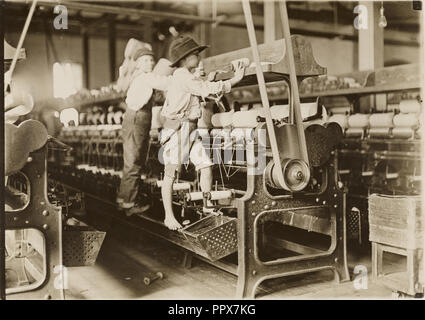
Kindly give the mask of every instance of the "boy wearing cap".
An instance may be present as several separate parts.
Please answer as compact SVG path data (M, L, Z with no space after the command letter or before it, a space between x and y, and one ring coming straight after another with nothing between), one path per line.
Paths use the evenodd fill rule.
M163 200L165 215L164 224L173 231L182 227L174 216L172 206L172 191L176 173L180 171L183 160L188 158L195 166L196 170L200 172L200 185L203 192L211 192L212 182L212 160L199 139L194 141L192 146L189 136L192 131L196 129L197 121L201 115L201 104L200 99L212 94L218 94L230 92L231 88L242 79L244 72L244 65L240 62L236 68L234 77L230 80L213 82L200 80L194 73L200 62L199 53L208 46L199 46L192 38L181 36L172 42L170 48L171 67L177 67L170 81L162 114L166 119L164 126L164 131L173 132L167 135L162 134L163 152L163 157L165 168L165 174L161 192Z
M135 66L133 70L129 70L131 79L126 99L127 108L123 118L122 128L123 150L123 161L124 159L123 173L117 203L124 209L127 216L144 212L149 208L149 204L136 204L136 198L137 198L141 174L144 173L149 143L149 132L151 127L153 99L153 93L154 89L165 91L171 77L151 73L155 64L153 54L149 46L139 46L134 53Z

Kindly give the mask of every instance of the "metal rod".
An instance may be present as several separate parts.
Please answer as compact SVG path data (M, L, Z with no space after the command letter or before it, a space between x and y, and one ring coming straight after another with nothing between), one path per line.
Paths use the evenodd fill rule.
M10 75L9 79L11 79L18 59L19 55L21 49L27 32L34 12L36 7L37 3L38 0L33 0L32 4L30 8L29 12L24 25L23 30L20 36L19 40L9 71L10 71ZM6 84L9 85L10 83Z
M84 70L84 84L85 88L90 88L90 70L89 65L90 67L89 42L89 38L87 30L84 27L82 34L82 42L83 56L84 62L85 62L83 66Z
M289 73L290 78L291 90L292 91L291 96L293 104L293 109L296 127L297 127L298 139L300 146L301 155L303 160L308 164L309 164L307 148L302 117L300 105L300 99L297 80L296 73L295 63L292 44L289 25L289 22L286 5L286 0L281 0L279 3L281 18L283 29L283 33L285 40L288 60L290 75Z
M270 141L273 157L275 167L278 172L278 178L279 182L283 185L285 184L282 169L280 158L279 151L275 134L273 122L271 114L269 102L266 89L264 77L262 69L261 64L255 32L249 0L243 0L242 4L248 32L250 44L252 51L254 60L256 67L256 72L259 89L262 103L265 114L266 123Z
M69 9L88 11L102 13L121 14L130 15L137 15L141 17L158 18L166 18L179 20L196 22L201 23L213 23L216 21L210 18L191 15L181 14L166 12L150 10L135 9L131 8L127 8L120 6L96 5L92 4L80 3L72 1L59 1L61 2L54 1L50 2L46 1L40 1L38 5L49 6L55 6L59 4L65 5Z

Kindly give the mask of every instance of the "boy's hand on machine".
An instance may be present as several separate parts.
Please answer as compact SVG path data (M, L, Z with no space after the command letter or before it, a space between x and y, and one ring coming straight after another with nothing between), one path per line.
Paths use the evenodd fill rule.
M240 81L241 81L244 75L245 70L245 66L243 62L242 61L238 61L237 65L235 67L234 73L234 77L231 79L230 79L232 86L236 84Z
M215 80L215 77L217 73L216 71L213 71L209 73L207 77L207 81L211 81L210 82Z
M197 68L196 68L194 73L197 78L205 76L205 72L204 70L203 63L204 62L200 61Z

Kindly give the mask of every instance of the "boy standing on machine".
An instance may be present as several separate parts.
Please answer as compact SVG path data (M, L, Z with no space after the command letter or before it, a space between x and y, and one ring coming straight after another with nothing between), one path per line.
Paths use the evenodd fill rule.
M198 67L200 62L199 53L206 49L205 45L199 46L192 38L180 36L172 42L170 48L171 67L178 67L173 74L167 93L162 115L166 118L164 125L164 130L172 134L163 134L161 138L165 171L162 189L162 195L165 213L164 224L171 230L181 229L181 225L175 218L172 206L172 200L173 184L176 177L176 172L180 172L182 160L188 158L195 166L196 170L200 172L200 187L203 192L211 192L212 182L212 162L201 141L197 139L192 146L189 137L191 132L195 130L202 111L200 99L212 94L221 94L230 92L231 88L243 78L245 66L241 62L237 64L233 79L222 81L204 81L196 77L194 73Z
M129 216L142 213L149 209L149 205L147 199L140 203L137 203L136 199L139 193L139 189L141 174L146 173L146 162L149 143L149 132L151 127L152 115L152 108L154 101L154 89L163 91L167 89L169 81L171 77L159 75L152 72L155 64L153 53L149 46L140 45L135 47L133 58L135 62L130 71L129 87L126 100L127 107L122 124L123 152L124 163L123 172L119 193L117 201L128 217Z

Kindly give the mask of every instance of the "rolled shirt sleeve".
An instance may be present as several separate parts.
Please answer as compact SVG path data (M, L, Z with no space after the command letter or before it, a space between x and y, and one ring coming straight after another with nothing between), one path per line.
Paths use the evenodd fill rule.
M148 73L150 74L145 74L145 78L146 80L153 89L164 91L168 91L167 90L170 84L172 78L171 76L167 76L159 75L152 73Z
M193 118L195 114L200 114L200 103L198 97L202 97L205 98L210 95L225 93L230 92L231 88L231 84L230 81L220 81L214 82L204 81L197 78L185 68L178 68L173 75L168 88L166 100L162 110L162 115L167 118L174 119Z
M205 81L199 79L193 78L188 78L185 82L185 89L190 93L197 96L206 97L211 94L218 94L227 93L231 91L231 86L230 81L226 80L227 81L219 81L215 82Z
M158 75L151 73L139 74L134 80L133 80L127 93L126 101L127 107L133 110L138 110L142 108L148 102L152 95L154 89L165 91L167 90L171 77Z

